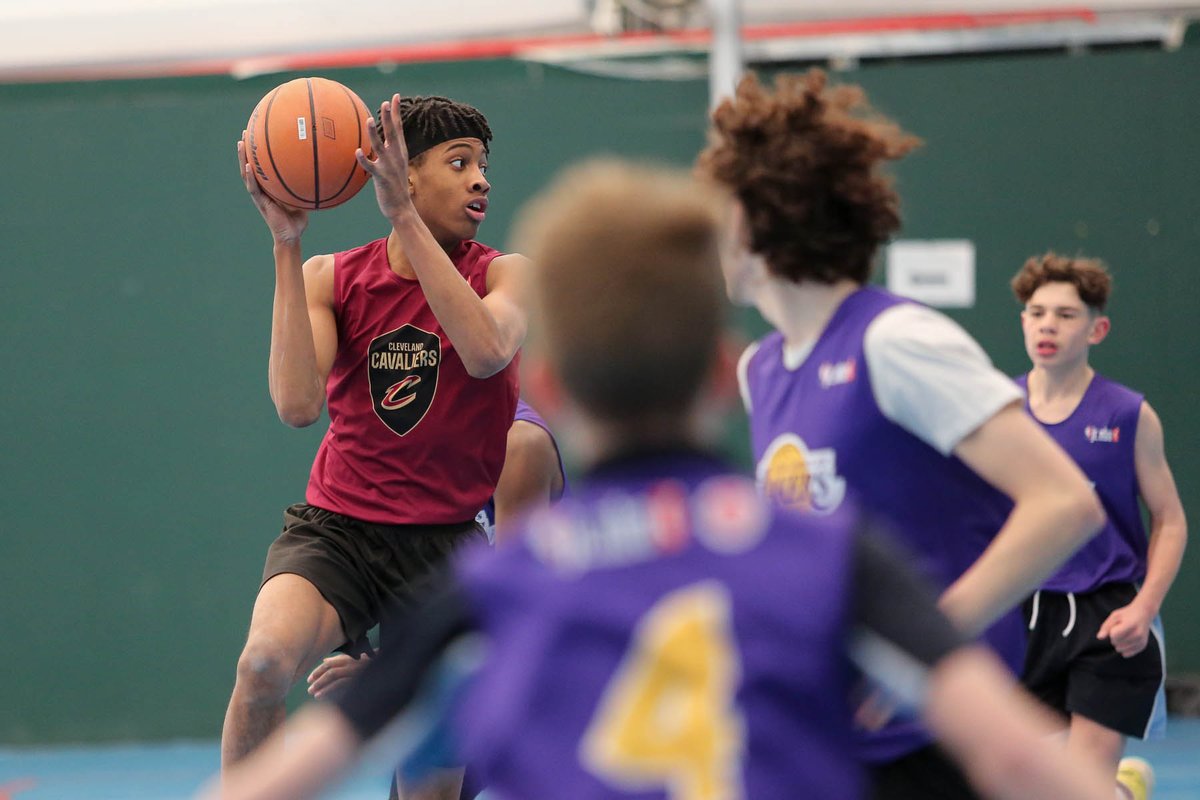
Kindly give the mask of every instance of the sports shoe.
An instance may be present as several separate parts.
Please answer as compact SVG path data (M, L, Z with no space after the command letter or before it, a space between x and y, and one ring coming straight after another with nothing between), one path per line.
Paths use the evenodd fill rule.
M1126 789L1133 800L1149 800L1155 784L1155 777L1153 769L1147 761L1138 757L1125 757L1119 762L1117 776L1117 784Z

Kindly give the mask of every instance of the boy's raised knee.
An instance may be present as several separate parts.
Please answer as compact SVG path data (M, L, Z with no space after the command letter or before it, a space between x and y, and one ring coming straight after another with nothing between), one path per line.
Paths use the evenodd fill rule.
M293 659L276 647L258 645L252 642L247 644L238 660L236 678L239 689L250 694L252 698L264 701L276 700L286 695L295 679L296 672L299 666Z

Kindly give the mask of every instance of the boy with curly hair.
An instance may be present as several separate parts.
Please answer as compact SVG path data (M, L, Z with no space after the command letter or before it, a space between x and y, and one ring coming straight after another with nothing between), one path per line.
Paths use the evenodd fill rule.
M1090 348L1106 339L1112 324L1104 312L1111 288L1111 276L1102 261L1049 253L1028 259L1010 284L1022 305L1021 326L1032 369L1016 381L1026 390L1028 411L1085 472L1107 512L1108 521L1098 535L1058 569L1023 607L1030 635L1023 681L1036 696L1065 716L1067 749L1087 751L1120 771L1120 781L1133 800L1145 800L1154 778L1142 759L1121 760L1126 736L1146 738L1160 717L1165 664L1159 609L1181 565L1187 537L1185 514L1165 454L1162 422L1141 394L1098 374L1089 362ZM1149 538L1143 523L1141 503L1149 513Z
M752 448L762 489L788 506L815 514L833 514L850 497L891 524L895 534L915 553L915 566L941 591L940 606L967 634L982 636L1016 673L1021 667L1025 634L1017 605L1100 527L1104 516L1081 471L1022 410L1020 392L965 331L932 309L867 285L876 251L900 226L898 194L880 168L912 151L920 142L871 109L860 87L827 85L826 74L814 69L803 75L780 75L772 91L751 74L712 114L709 146L699 155L698 170L726 188L735 198L731 252L724 265L727 295L736 303L755 306L776 330L748 348L739 364L739 378L750 421ZM970 786L914 719L894 719L861 737L860 757L871 766L874 797L975 797Z

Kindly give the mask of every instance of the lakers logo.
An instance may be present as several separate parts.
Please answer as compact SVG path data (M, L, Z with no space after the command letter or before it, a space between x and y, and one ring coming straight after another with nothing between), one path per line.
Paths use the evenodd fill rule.
M441 341L435 334L408 324L373 339L368 351L368 373L374 409L380 420L396 434L403 436L413 429L427 413L435 396L441 358Z
M836 452L831 449L809 450L799 436L789 433L776 437L758 463L757 474L758 483L766 495L790 509L821 514L833 513L845 497L845 480L838 475L836 469Z

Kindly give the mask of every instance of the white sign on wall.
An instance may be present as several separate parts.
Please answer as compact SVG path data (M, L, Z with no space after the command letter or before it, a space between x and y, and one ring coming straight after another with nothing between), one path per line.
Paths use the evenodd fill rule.
M920 301L934 307L953 308L969 308L975 304L975 247L971 240L902 240L894 242L887 248L886 259L887 288L894 293Z

